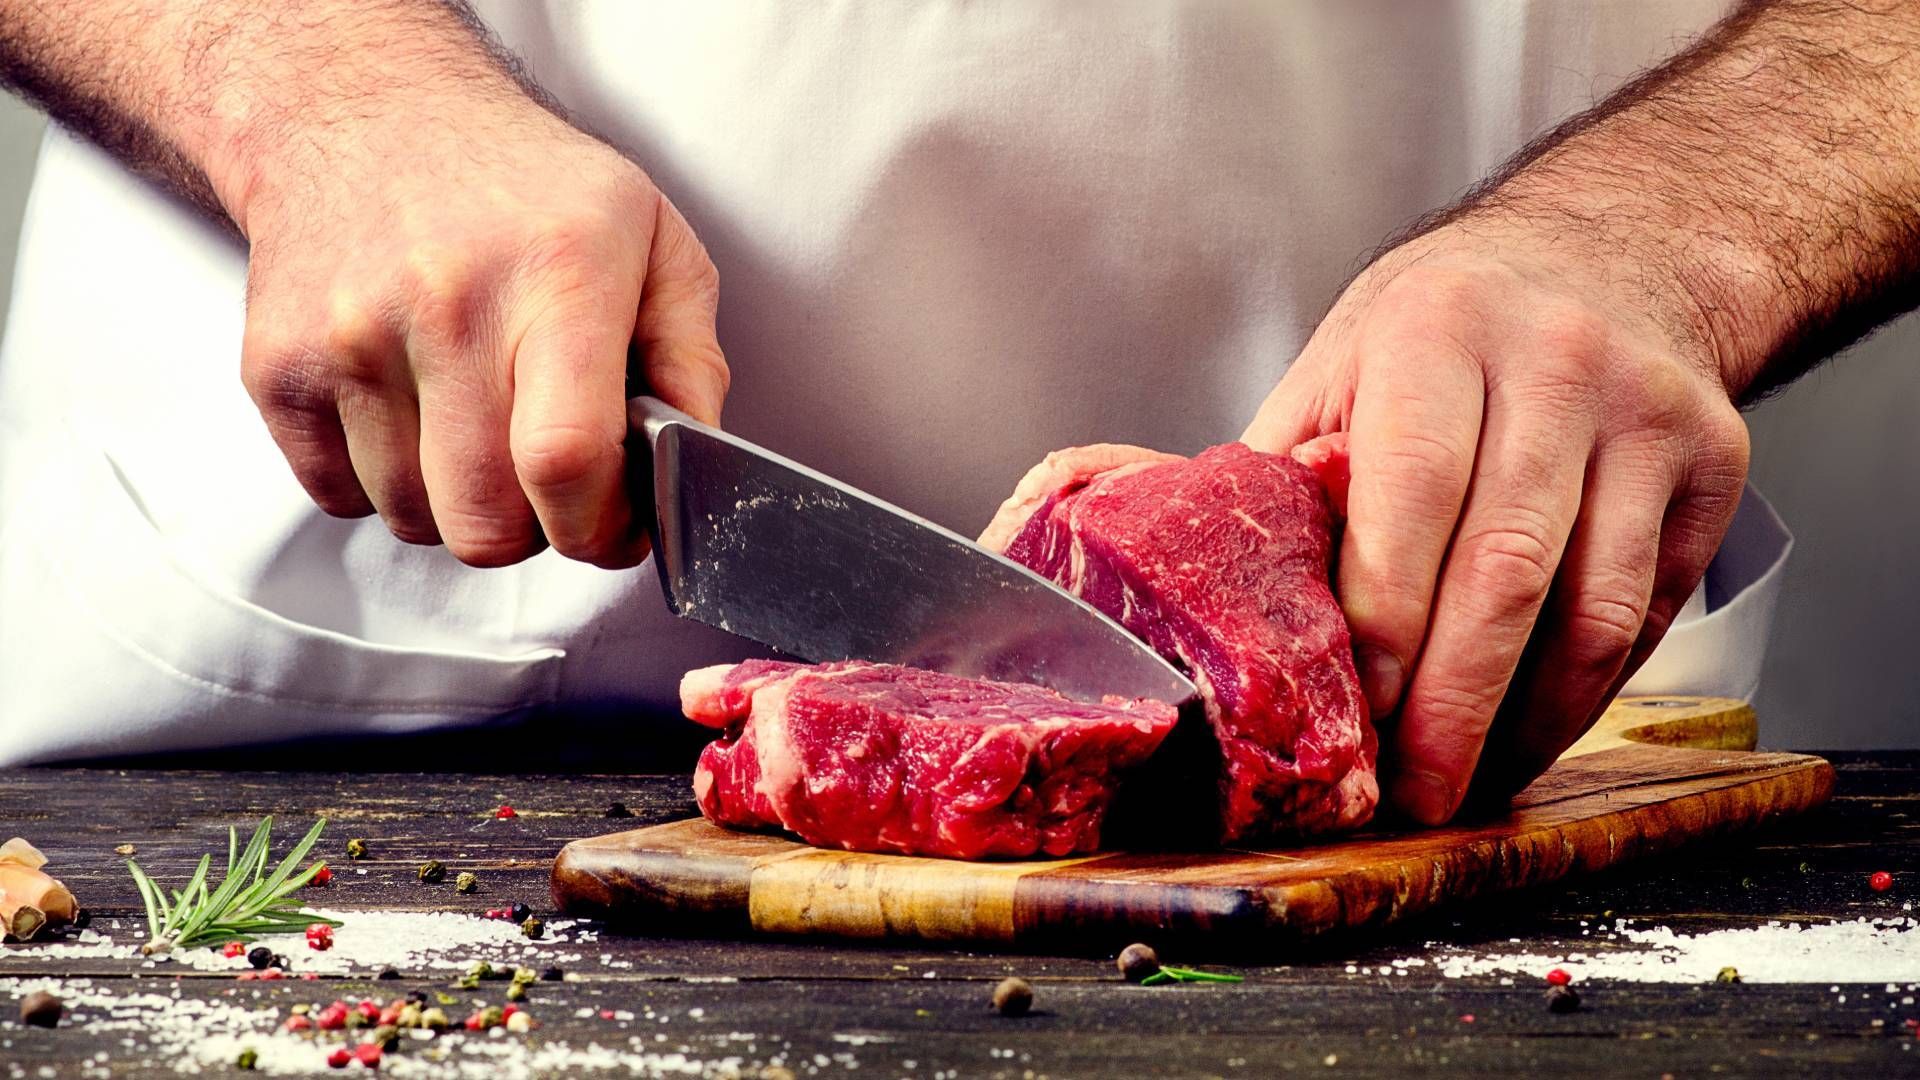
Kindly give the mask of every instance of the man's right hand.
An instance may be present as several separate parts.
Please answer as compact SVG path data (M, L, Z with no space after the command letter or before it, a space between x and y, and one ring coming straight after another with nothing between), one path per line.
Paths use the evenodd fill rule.
M703 421L717 423L729 379L715 333L717 272L683 217L637 166L531 102L495 100L482 105L448 100L434 113L390 115L333 129L325 145L251 167L234 209L251 246L243 380L299 481L324 511L347 518L377 512L396 536L414 544L445 544L456 557L475 566L500 566L527 558L547 543L566 556L609 567L631 566L645 555L645 535L624 487L628 356L632 345L649 390Z

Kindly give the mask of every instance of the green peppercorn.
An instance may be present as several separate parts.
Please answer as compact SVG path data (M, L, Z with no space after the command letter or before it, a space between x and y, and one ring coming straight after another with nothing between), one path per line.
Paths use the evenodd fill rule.
M418 873L419 880L424 883L432 884L441 882L445 876L445 865L437 860L429 860L419 866Z
M237 1068L244 1070L254 1070L257 1064L258 1056L257 1052L251 1048L244 1048L239 1053L235 1063Z
M1017 977L1008 977L997 984L992 994L991 1001L993 1007L1003 1016L1018 1017L1028 1013L1034 1000L1033 988L1024 980Z
M490 963L483 959L472 964L468 970L468 976L477 980L489 978L493 973L493 969Z
M375 1029L369 1041L383 1049L388 1049L397 1041L399 1033L397 1027L393 1025L382 1025Z
M397 1026L404 1028L418 1028L422 1026L423 1009L418 1005L411 1002L402 1007L397 1019Z
M446 1012L441 1008L436 1006L424 1009L420 1012L418 1026L437 1031L442 1031L451 1026L451 1022Z
M435 991L435 998L440 1005L445 1006L455 1005L459 1000L455 995L449 994L443 991Z
M478 880L476 875L470 872L461 872L456 879L456 891L465 894L477 893L478 885Z
M364 839L353 838L348 840L345 849L349 858L356 860L367 856L367 846Z
M512 975L512 982L516 984L529 984L538 980L539 974L530 968L523 967L515 969Z
M525 984L519 982L515 982L510 985L505 994L506 1000L516 1002L524 1000L526 996Z
M481 1022L484 1030L499 1026L504 1022L504 1014L502 1008L489 1006L480 1011Z
M1736 968L1731 966L1725 966L1718 971L1715 982L1725 984L1741 983L1742 979Z
M544 934L544 922L536 916L529 916L521 924L522 934L531 939L541 939Z

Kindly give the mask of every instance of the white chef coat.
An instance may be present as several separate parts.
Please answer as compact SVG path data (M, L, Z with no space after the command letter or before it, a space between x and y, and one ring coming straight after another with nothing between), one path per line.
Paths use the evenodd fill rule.
M551 91L590 127L642 161L706 242L722 275L721 340L736 374L727 418L733 429L963 532L976 531L1024 469L1052 448L1105 439L1186 452L1237 436L1358 260L1401 223L1449 199L1531 137L1710 24L1723 0L1217 3L1203 0L1127 3L643 3L626 0L493 0L481 11ZM589 707L620 716L622 734L645 738L636 716L672 723L677 679L687 668L739 655L740 642L667 615L650 566L615 574L546 554L509 569L478 570L393 539L377 519L334 521L314 508L290 474L239 383L244 251L92 149L55 130L47 139L25 222L9 330L0 357L0 764L349 733L408 731Z

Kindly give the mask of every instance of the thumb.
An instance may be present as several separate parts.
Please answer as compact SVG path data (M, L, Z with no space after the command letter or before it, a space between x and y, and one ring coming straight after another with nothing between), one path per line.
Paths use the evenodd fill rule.
M649 390L664 401L703 422L718 426L731 375L717 339L718 274L703 246L675 207L664 196L660 197L635 333L642 373Z

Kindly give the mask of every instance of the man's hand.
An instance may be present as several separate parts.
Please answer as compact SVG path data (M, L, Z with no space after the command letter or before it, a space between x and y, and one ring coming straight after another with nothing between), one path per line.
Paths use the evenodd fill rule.
M1661 636L1700 578L1737 506L1747 464L1746 430L1709 355L1668 335L1636 296L1622 294L1577 261L1522 236L1454 224L1426 235L1374 264L1340 299L1243 437L1256 448L1278 452L1328 431L1350 431L1352 479L1336 589L1352 626L1363 685L1376 718L1405 701L1385 737L1389 800L1419 822L1444 822L1459 806L1504 696L1510 718L1489 755L1509 786L1530 779L1577 739ZM1507 693L1531 636L1536 643L1524 677Z
M1733 406L1782 384L1920 299L1920 5L1914 0L1759 0L1744 5L1699 43L1527 148L1454 207L1417 226L1348 287L1244 436L1271 451L1329 431L1350 431L1352 484L1337 579L1371 706L1384 723L1389 798L1401 811L1426 824L1449 819L1478 771L1478 786L1504 796L1537 775L1580 735L1654 646L1701 576L1735 511L1747 463L1746 432Z
M322 509L344 517L378 511L394 534L412 543L441 543L462 560L481 567L513 563L539 550L541 536L564 555L608 566L632 565L646 549L624 486L628 344L636 344L648 388L701 420L717 424L728 377L714 329L718 277L704 250L678 212L635 165L530 103L505 102L480 112L451 100L441 116L391 118L344 135L345 154L257 173L241 217L252 245L242 377L296 475Z
M473 565L511 564L549 543L565 555L607 566L631 565L644 555L644 536L623 486L629 350L647 389L698 418L717 423L729 376L714 333L717 274L686 222L639 168L568 124L458 0L202 0L188 5L166 0L0 0L0 81L27 93L137 169L232 223L250 243L248 312L241 375L296 476L327 512L350 516L378 512L396 535L414 543L441 543Z

